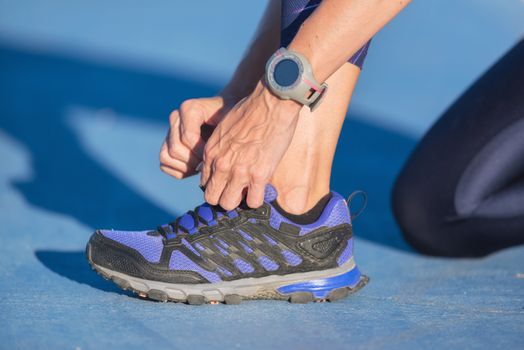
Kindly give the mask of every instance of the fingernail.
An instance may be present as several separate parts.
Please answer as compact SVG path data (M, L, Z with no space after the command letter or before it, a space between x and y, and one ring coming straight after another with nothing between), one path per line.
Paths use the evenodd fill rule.
M201 162L197 165L196 170L198 172L200 172L202 170L203 166L203 162Z

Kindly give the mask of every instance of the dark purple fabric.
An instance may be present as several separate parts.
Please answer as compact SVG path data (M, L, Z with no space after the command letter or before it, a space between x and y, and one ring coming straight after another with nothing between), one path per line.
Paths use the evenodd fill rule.
M419 251L433 255L460 257L482 256L511 246L524 244L524 64L524 38L471 86L440 118L418 144L400 173L393 190L393 211L407 240Z
M320 4L322 0L282 0L281 23L281 47L287 47L297 33L302 24L313 12ZM363 64L366 57L371 40L370 40L351 57L348 61L362 69Z

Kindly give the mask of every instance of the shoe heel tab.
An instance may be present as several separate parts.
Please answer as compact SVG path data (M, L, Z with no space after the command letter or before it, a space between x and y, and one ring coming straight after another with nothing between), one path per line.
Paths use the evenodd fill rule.
M368 201L368 196L366 192L361 190L360 190L352 192L345 201L347 205L350 212L350 217L352 222L358 217L362 214L362 212L366 209ZM362 203L360 209L358 210L354 213L351 209L351 205L354 199L360 196L362 197Z

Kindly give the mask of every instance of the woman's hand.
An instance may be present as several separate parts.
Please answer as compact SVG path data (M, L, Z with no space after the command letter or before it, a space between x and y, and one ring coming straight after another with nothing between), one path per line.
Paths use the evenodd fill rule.
M182 103L179 109L172 112L169 119L170 123L170 128L161 148L160 155L160 167L162 171L176 178L181 179L193 175L199 171L198 165L202 162L205 142L211 131L224 116L227 111L234 103L219 96L218 97L194 99L187 100ZM205 135L207 129L207 135Z
M205 200L212 205L218 204L227 210L232 210L239 205L244 195L246 195L248 207L257 208L263 204L264 192L265 187L290 144L295 130L301 105L293 101L280 99L267 90L260 82L253 92L234 106L218 125L205 146L201 183L205 188Z

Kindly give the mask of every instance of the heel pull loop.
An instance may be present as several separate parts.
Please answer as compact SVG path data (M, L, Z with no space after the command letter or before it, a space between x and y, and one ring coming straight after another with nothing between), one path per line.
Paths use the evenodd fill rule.
M365 209L367 205L368 199L367 193L365 191L360 190L356 191L355 191L349 195L346 201L351 214L350 215L351 221L354 221ZM353 213L352 214L351 208L351 204L355 197L357 197L358 196L362 196L363 200L363 202L361 207L357 212Z

